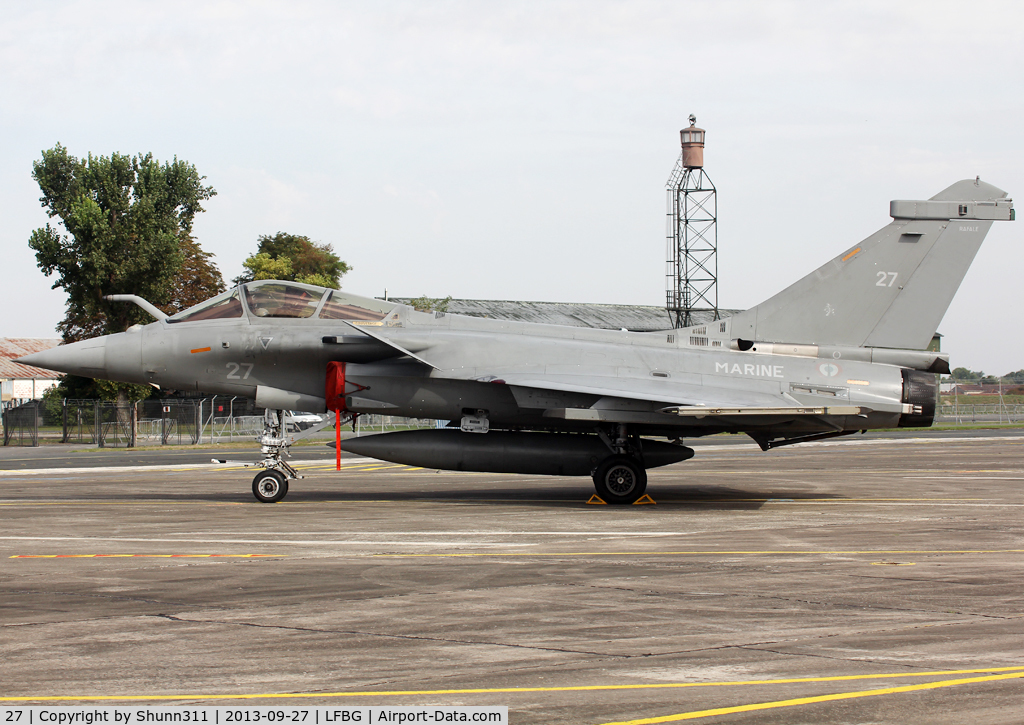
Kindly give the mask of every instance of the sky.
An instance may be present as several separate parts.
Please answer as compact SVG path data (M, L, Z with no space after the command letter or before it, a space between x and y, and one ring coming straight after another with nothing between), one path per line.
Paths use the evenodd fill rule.
M679 152L679 132L691 112L708 132L704 166L719 191L719 306L740 309L755 305L888 223L890 199L926 199L958 180L976 177L1024 196L1020 125L1024 114L1024 2L884 2L660 1L352 2L39 0L7 5L0 26L0 243L5 274L0 285L0 337L53 337L67 298L39 270L26 240L48 221L30 170L43 151L61 142L74 156L147 153L190 161L218 192L196 219L194 233L228 279L238 275L261 235L285 231L328 243L353 267L342 287L356 294L664 305L665 295L665 184ZM999 374L1024 368L1021 301L1022 223L995 223L939 328L952 365Z

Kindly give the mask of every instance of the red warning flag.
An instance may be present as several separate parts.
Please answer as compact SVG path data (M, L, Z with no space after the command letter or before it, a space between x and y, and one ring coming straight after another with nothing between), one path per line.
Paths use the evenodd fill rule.
M327 369L325 397L328 411L333 410L335 414L336 440L336 469L341 470L341 451L340 447L341 435L340 414L346 408L345 399L345 363L333 361L328 363Z

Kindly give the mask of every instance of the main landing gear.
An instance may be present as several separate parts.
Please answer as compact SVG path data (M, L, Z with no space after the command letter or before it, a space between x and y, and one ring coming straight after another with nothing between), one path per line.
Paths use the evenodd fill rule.
M267 410L264 416L264 431L256 440L261 444L263 459L254 463L242 462L245 467L257 467L262 469L253 480L252 489L255 498L262 503L275 503L284 499L288 492L290 480L300 479L304 477L283 459L289 455L289 447L298 440L313 434L331 425L334 421L330 415L325 416L322 422L297 434L292 435L286 434L286 410ZM232 461L213 459L213 463L232 463Z
M613 454L599 463L592 475L597 495L608 504L628 505L633 503L645 494L647 483L647 474L642 462L642 455L638 437L628 438L625 424L619 424L616 429L614 440L606 431L599 431L599 435Z

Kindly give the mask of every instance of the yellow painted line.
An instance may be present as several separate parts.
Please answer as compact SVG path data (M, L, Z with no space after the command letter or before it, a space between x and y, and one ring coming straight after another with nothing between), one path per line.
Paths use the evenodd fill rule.
M737 713L796 706L850 699L911 692L987 682L1012 679L1024 677L1024 672L980 677L965 678L879 689L808 697L703 710L658 717L646 718L608 723L604 725L651 725L659 723L675 722Z
M563 686L447 689L443 690L394 690L339 692L233 694L126 695L2 696L0 702L22 701L113 700L183 700L198 699L215 700L238 699L279 699L325 697L339 698L348 697L461 695L470 694L503 694L561 692L646 690L789 684L850 681L882 679L930 677L967 674L1005 672L1015 673L1004 677L1024 677L1024 666L1012 666L969 669L835 676L734 681Z
M234 471L243 470L247 468L246 466L224 466L222 465L208 471L201 471L204 473L230 471ZM198 471L193 467L187 468L176 468L164 469L169 472L190 472L194 473Z
M343 464L340 471L355 471L360 472L364 471L381 470L389 468L409 468L403 464L395 464L378 466L374 464L360 464ZM327 464L316 464L296 465L295 468L302 470L337 470L334 462ZM229 469L217 469L220 470L231 470Z
M23 554L9 556L10 559L50 559L71 558L75 559L86 558L251 558L274 557L283 557L288 555L266 554L71 554L33 555Z
M507 553L495 552L425 554L408 553L404 554L376 554L372 556L386 558L439 558L462 557L570 557L593 556L647 556L746 555L868 555L891 554L987 554L1024 553L1024 549L1009 549L1005 550L838 550L826 551L772 550L761 551L751 550L729 550L717 551L713 550L691 551L643 551L581 552L511 552Z
M207 347L192 349L189 351L193 354L212 351L210 346Z
M845 262L860 252L862 248L861 247L857 247L842 258L840 261Z

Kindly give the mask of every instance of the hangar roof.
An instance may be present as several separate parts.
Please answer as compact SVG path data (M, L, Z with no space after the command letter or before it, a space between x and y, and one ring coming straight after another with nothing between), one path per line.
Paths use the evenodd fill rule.
M14 359L33 353L50 349L57 346L61 343L61 339L11 338L0 338L0 379L54 379L64 374L40 368L14 363Z

